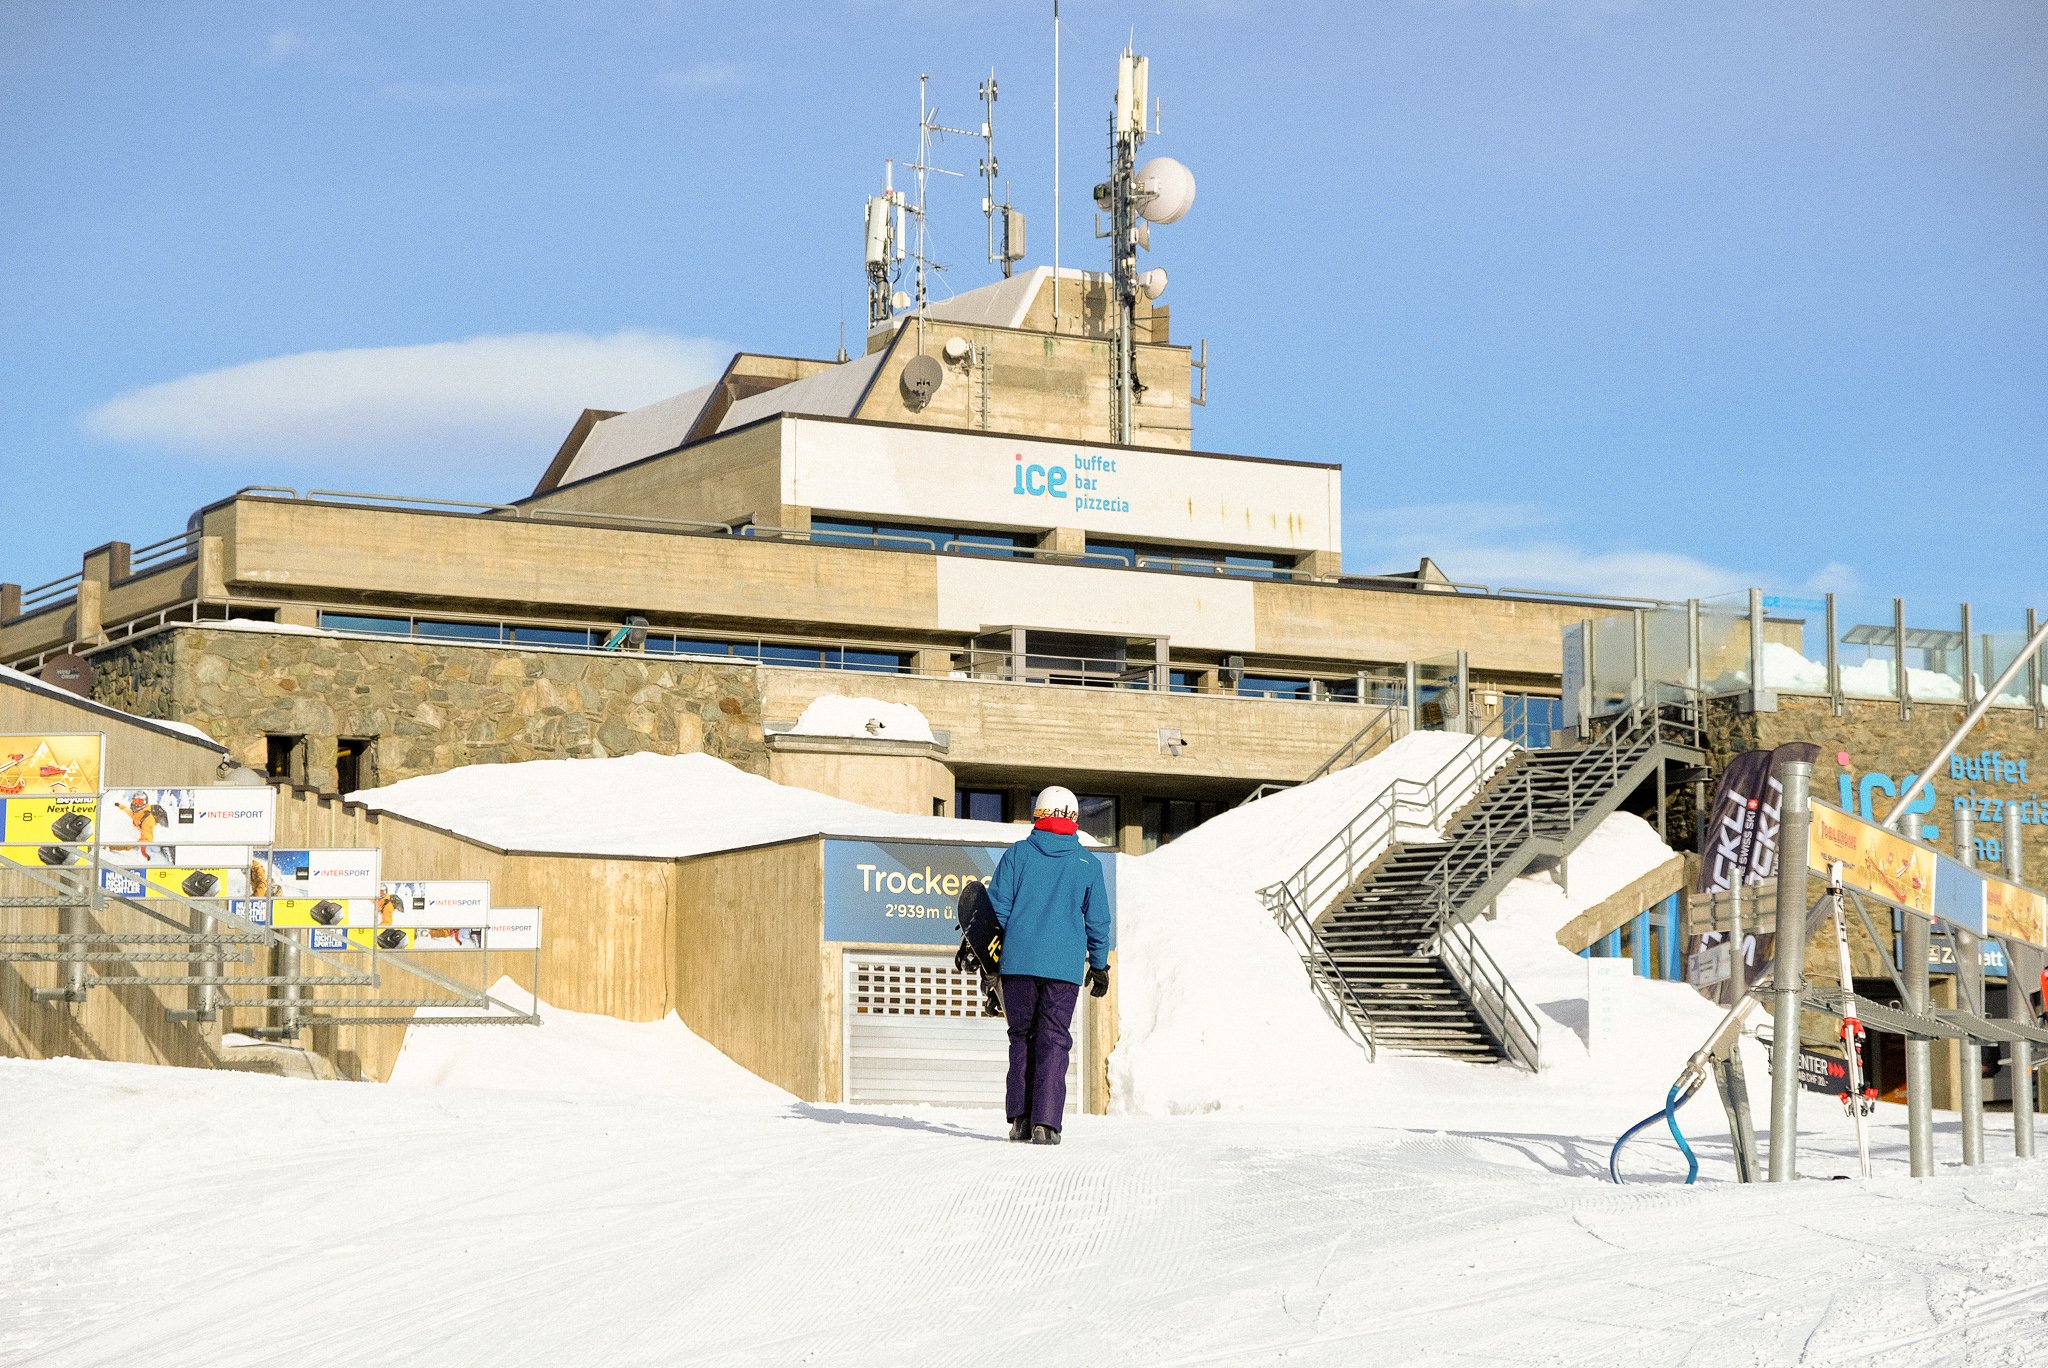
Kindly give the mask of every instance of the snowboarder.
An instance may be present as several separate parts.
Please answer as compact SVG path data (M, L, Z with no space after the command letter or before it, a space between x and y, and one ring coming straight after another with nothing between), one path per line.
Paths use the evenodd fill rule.
M1072 1018L1083 981L1097 998L1107 993L1112 914L1100 863L1078 840L1078 801L1069 789L1053 785L1037 795L1033 833L1004 853L987 891L1002 933L1001 983L1010 1047L1006 1108L1012 1141L1058 1145L1063 1120Z

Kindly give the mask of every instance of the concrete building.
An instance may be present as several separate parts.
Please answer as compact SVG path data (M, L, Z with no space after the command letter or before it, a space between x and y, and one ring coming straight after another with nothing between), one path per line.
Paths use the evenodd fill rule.
M584 411L521 501L460 506L384 495L246 488L196 512L183 534L152 544L95 547L75 574L37 587L0 586L0 661L31 670L88 662L91 695L145 715L194 724L272 775L340 792L469 763L651 751L708 751L745 769L898 810L1009 818L1029 791L1057 779L1088 796L1088 828L1129 852L1152 848L1262 784L1300 781L1361 735L1380 745L1402 725L1499 725L1539 741L1557 721L1561 631L1615 605L1459 587L1429 564L1379 576L1345 574L1337 464L1196 450L1190 350L1170 340L1168 312L1141 300L1136 338L1142 388L1135 444L1109 442L1111 313L1102 277L1069 270L1056 329L1043 268L895 320L844 363L739 354L715 383L627 413ZM790 734L809 703L830 693L915 705L933 725L930 743Z

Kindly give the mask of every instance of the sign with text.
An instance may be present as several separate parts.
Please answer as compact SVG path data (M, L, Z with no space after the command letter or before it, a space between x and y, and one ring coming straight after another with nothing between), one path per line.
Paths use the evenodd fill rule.
M151 899L235 899L248 897L249 873L247 863L206 867L163 865L101 868L101 885L104 891L119 897Z
M489 881L402 881L382 883L376 899L375 926L403 928L485 927L489 924L490 890Z
M1824 876L1832 863L1840 862L1846 884L1922 916L1935 917L1936 852L1828 805L1813 802L1809 846L1809 869Z
M152 862L161 850L182 846L247 847L269 845L275 834L275 791L267 787L236 786L205 788L122 788L109 791L103 810L103 840L110 848L138 848L145 862Z
M322 849L276 850L258 850L252 862L252 896L282 899L375 900L381 888L381 852L376 849Z
M969 882L988 882L1008 845L970 845L923 841L873 841L826 839L824 855L824 939L829 941L957 947L961 939L956 914L960 895ZM1116 858L1112 850L1091 851L1101 861L1114 921Z
M94 838L99 818L99 799L93 796L70 798L48 797L0 799L0 845L89 844Z

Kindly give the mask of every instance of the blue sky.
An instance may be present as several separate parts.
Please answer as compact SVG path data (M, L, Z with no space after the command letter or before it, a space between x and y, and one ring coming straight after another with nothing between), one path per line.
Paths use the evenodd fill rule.
M1342 460L1352 569L1399 569L1426 552L1464 580L1678 594L1740 587L1907 595L1931 622L1961 597L2009 614L2041 595L2048 385L2048 8L2031 1L1391 0L1339 5L1065 3L1065 261L1099 267L1086 190L1099 177L1115 54L1132 31L1150 57L1166 130L1147 150L1179 156L1201 181L1194 211L1154 239L1178 338L1211 340L1211 405L1196 418L1202 448ZM1049 4L295 4L0 3L0 402L9 508L0 577L33 583L70 571L87 546L174 534L190 510L249 482L502 499L526 491L581 406L644 402L696 382L733 347L826 356L861 323L858 210L887 157L912 153L920 71L948 123L975 122L974 85L991 64L1002 82L998 144L1039 263L1050 255ZM953 290L990 280L972 186L934 190L934 227ZM940 158L972 171L977 148L959 139Z

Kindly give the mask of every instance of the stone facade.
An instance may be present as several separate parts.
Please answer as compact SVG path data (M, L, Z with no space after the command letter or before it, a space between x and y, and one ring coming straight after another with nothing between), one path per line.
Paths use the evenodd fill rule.
M99 657L96 699L147 716L190 723L216 738L246 765L262 768L269 735L305 737L305 782L317 788L334 788L336 746L343 737L372 741L364 784L382 784L471 764L608 756L638 752L708 753L750 772L767 773L760 692L753 668L689 660L542 651L411 640L368 640L307 633L196 627L177 628Z
M1732 705L1717 706L1708 713L1711 762L1716 768L1743 750L1807 740L1821 746L1814 770L1813 793L1822 801L1841 805L1842 777L1847 776L1853 803L1859 803L1868 776L1886 776L1895 792L1908 785L1960 723L1966 709L1959 704L1913 703L1910 718L1901 719L1896 702L1850 699L1838 717L1827 698L1779 694L1776 711L1740 715ZM1932 780L1935 799L1932 809L1916 817L1919 825L1938 829L1931 841L1946 852L1952 850L1954 808L1958 800L1980 799L1976 828L1981 860L2000 860L2003 831L1999 802L2019 803L2023 817L2022 836L2027 881L2037 887L2048 881L2048 730L2036 729L2032 709L1993 707L1958 748L1958 757L1973 763L1985 752L1999 752L2005 760L2024 763L2024 776L1974 779L1954 776L1946 765ZM1872 814L1880 820L1889 814L1891 801L1880 782L1870 790Z

